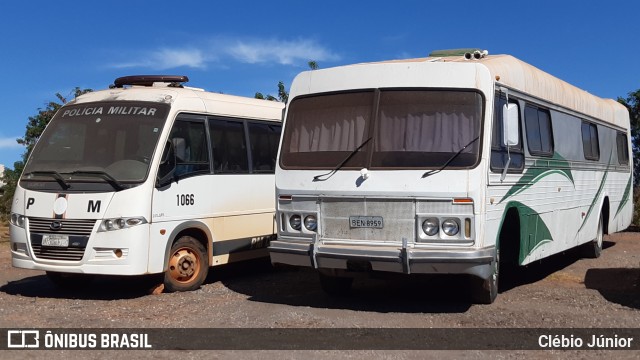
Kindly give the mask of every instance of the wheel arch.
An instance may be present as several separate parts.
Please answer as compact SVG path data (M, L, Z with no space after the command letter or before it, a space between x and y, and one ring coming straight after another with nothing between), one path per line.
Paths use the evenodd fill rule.
M173 230L169 237L170 241L167 242L163 264L163 271L167 271L169 257L170 257L171 248L176 241L183 236L189 236L194 238L204 246L207 252L208 262L211 265L212 257L212 236L210 230L203 223L196 221L188 221L183 223L182 223Z
M521 246L522 236L520 222L520 213L516 205L512 206L507 206L504 213L497 236L496 247L500 252L500 260L505 263L511 263L518 266L522 261Z
M609 228L610 212L610 208L609 197L605 196L603 200L602 206L601 209L601 214L603 218L603 233L605 234L609 234Z

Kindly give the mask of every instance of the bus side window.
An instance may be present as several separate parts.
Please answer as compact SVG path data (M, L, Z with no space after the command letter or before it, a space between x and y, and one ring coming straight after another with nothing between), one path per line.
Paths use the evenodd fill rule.
M628 144L626 134L622 132L618 132L616 138L618 163L621 165L628 165L629 161Z
M253 173L275 173L275 168L276 158L278 147L281 129L280 125L253 123L248 123L249 134L252 158L252 163Z
M203 122L177 120L171 132L170 138L173 144L176 158L176 166L175 175L179 177L183 177L198 173L209 173L208 149L205 130Z
M212 141L212 145L214 165L214 172L219 174L222 173L232 174L249 173L249 168L246 142L244 128L244 123L240 121L229 120L209 119L209 125Z
M597 125L589 122L583 121L581 127L583 147L584 156L586 160L598 161L600 159L599 146L599 139Z
M507 149L505 145L503 145L502 122L502 114L503 106L507 103L505 98L496 94L494 110L493 128L491 146L491 152L490 167L492 172L502 172L506 163L508 158ZM524 165L524 155L522 143L522 136L521 131L519 135L520 139L518 145L508 147L511 159L508 172L511 173L517 173L522 172ZM510 101L509 103L518 105L518 113L520 117L519 105L515 101Z

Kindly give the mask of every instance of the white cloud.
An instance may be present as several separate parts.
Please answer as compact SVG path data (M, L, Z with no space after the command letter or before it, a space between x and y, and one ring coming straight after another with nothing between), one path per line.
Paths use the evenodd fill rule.
M18 144L16 140L18 136L14 137L10 137L0 138L0 149L19 148L23 146L19 144Z
M306 61L333 61L338 60L339 56L313 40L306 39L290 40L292 41L273 39L241 39L226 37L216 37L204 42L200 45L187 48L174 48L166 47L156 50L152 50L142 54L138 51L133 55L129 55L133 60L110 65L115 68L129 68L136 67L149 68L155 70L163 70L181 67L198 68L204 68L213 63L219 66L221 60L228 58L238 62L254 64L259 63L274 63L282 65L291 65L297 63L306 65Z
M311 60L318 61L330 61L337 60L340 58L312 40L297 40L293 41L269 40L265 41L257 40L237 41L226 49L227 53L237 60L246 63L263 63L274 62L283 65L290 65L298 61L307 61Z
M175 49L163 48L141 56L140 59L129 62L111 65L112 67L119 68L144 67L156 70L163 70L180 67L199 68L204 68L206 64L202 51L197 49Z

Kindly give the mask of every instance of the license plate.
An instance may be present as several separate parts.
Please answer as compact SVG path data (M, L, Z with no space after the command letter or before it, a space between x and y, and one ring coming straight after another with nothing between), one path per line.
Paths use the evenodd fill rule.
M383 217L379 216L350 216L349 218L350 228L383 228Z
M65 235L43 235L42 242L42 246L57 247L68 247L69 245L69 236Z

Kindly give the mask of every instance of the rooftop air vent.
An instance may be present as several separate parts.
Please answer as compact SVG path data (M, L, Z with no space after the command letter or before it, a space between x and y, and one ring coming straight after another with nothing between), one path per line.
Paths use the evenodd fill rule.
M463 48L459 49L455 49L441 50L432 51L429 55L429 57L454 57L463 56L467 60L477 60L483 58L488 55L488 51L476 48Z

